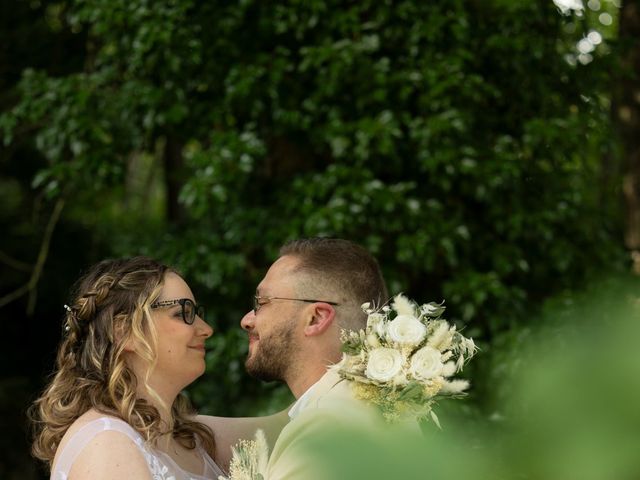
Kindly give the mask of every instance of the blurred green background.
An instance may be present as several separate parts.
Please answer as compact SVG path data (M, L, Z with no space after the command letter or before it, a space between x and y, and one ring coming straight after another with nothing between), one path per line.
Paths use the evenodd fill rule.
M575 297L572 306L564 302L552 306L539 316L540 324L528 332L526 345L513 349L506 360L516 367L491 386L507 393L498 406L503 415L482 419L477 413L469 416L463 402L443 404L439 410L444 423L442 432L432 427L425 429L425 436L416 438L409 433L382 425L379 431L362 432L362 427L346 420L339 425L329 425L308 437L299 455L305 455L314 480L386 479L397 478L408 480L439 479L508 480L515 479L550 480L630 480L639 478L640 384L636 381L640 375L640 356L636 345L640 336L638 278L634 280L610 279L598 283Z
M548 307L562 320L564 307L576 304L576 293L599 279L640 269L640 2L636 0L571 0L287 1L1 0L0 55L0 306L2 362L0 376L1 478L40 478L35 462L29 458L24 412L50 374L69 288L85 267L103 258L147 254L180 268L217 330L209 342L207 374L188 390L201 412L223 415L248 415L276 411L292 399L283 386L253 382L242 370L247 345L238 321L250 307L253 291L283 242L296 237L321 235L347 238L366 246L379 260L393 294L402 291L420 302L446 300L448 317L476 339L482 351L465 371L474 382L473 392L463 403L469 422L493 421L507 416L508 378L526 359L521 355Z

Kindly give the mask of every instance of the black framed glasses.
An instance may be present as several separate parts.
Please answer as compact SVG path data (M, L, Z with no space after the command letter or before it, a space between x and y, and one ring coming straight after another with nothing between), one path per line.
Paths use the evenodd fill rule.
M329 304L335 306L339 306L339 303L330 301L310 299L289 298L285 297L263 296L254 295L253 304L253 311L256 315L261 307L269 303L270 301L275 300L295 301L309 303L315 303L320 302Z
M195 304L195 302L187 298L171 300L156 302L150 306L153 309L173 306L176 305L181 305L181 310L182 318L185 323L189 325L193 324L195 320L195 315L199 316L203 321L205 317L204 306Z

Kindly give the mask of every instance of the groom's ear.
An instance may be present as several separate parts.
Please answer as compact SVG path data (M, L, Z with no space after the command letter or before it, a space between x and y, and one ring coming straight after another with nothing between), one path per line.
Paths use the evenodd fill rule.
M304 332L305 336L315 336L324 333L334 323L336 311L330 304L322 302L317 302L312 305L312 309L310 309L309 315L306 320L306 324L304 328Z

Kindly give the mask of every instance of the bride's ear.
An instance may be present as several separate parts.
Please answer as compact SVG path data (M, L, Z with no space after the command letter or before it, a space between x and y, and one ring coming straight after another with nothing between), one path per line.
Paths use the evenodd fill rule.
M124 344L124 350L125 352L129 352L131 353L137 351L136 346L137 342L134 340L132 336L129 336L126 340Z
M304 328L304 332L305 336L313 336L322 334L333 325L336 313L334 308L330 304L323 302L317 302L312 305L307 322Z
M121 318L116 317L114 320L114 329L113 327L114 343L117 344L124 341L124 352L136 352L137 343L135 340L133 335L129 332L127 332L127 319L120 317Z

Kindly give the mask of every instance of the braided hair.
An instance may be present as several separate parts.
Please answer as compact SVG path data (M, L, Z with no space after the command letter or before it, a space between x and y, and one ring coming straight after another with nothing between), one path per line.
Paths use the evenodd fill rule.
M161 418L158 409L146 400L136 396L136 388L140 382L156 397L146 378L138 379L125 360L125 345L130 338L134 338L139 348L137 353L149 364L149 374L156 361L156 338L154 326L150 319L150 306L159 296L163 286L165 273L172 271L169 267L147 257L134 257L127 259L105 260L93 266L75 285L71 303L67 306L64 320L65 332L57 353L56 366L51 381L29 410L34 430L33 455L51 465L60 441L72 423L90 409L122 419L135 429L149 442L154 442L159 436L169 433L183 446L192 449L199 443L212 453L214 445L213 434L207 427L190 419L194 413L186 398L181 393L171 407L172 415L171 424L167 425Z

